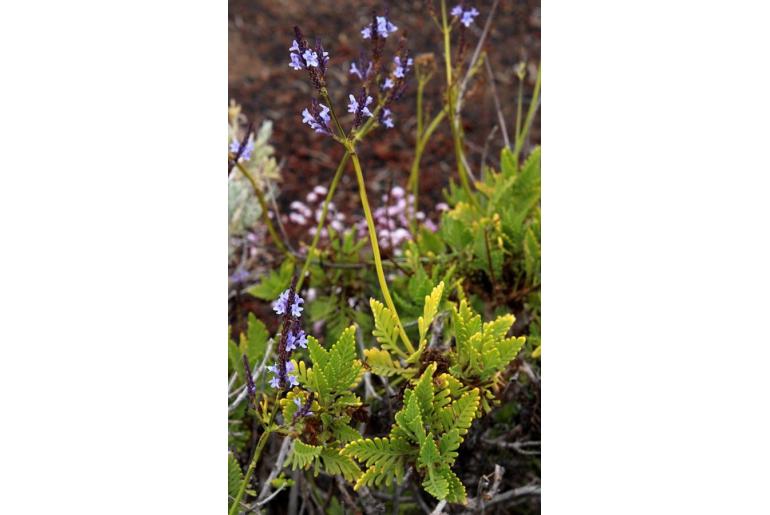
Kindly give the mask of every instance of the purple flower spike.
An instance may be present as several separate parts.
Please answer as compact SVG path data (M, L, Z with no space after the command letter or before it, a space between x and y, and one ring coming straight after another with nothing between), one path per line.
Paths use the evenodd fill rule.
M329 114L330 110L326 105L317 103L314 99L311 109L312 111L306 108L302 112L303 117L302 122L308 124L314 131L322 134L331 135L330 122L331 118Z
M320 92L325 85L325 75L329 58L329 53L323 49L320 40L316 40L315 48L311 47L303 35L299 27L294 27L295 37L290 48L290 55L291 61L288 66L296 70L303 69L307 69L311 81L315 88Z

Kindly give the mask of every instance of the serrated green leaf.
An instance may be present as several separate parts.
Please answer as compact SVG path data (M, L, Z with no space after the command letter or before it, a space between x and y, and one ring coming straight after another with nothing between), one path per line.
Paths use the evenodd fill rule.
M287 459L285 465L290 465L294 470L299 469L307 469L321 454L323 447L310 445L306 444L299 440L295 440L293 448L291 453Z
M357 480L362 473L353 459L348 456L340 454L339 450L326 448L322 451L320 456L325 472L331 475L341 475L347 480L352 482Z
M241 487L243 479L243 475L240 466L232 453L228 453L228 494L230 498L235 498ZM227 505L232 506L232 500Z
M434 440L432 432L428 434L421 445L419 454L418 463L424 467L431 469L440 461L441 457L439 450Z
M400 364L399 362L393 359L388 351L383 349L372 348L370 349L365 349L364 352L366 358L366 362L374 373L381 376L388 377L395 375L399 375L405 372L404 368Z
M383 349L386 349L406 358L406 353L400 347L397 342L398 338L398 320L394 314L380 302L372 298L370 304L374 320L374 329L372 333Z
M247 333L245 337L242 334L240 349L241 354L246 354L251 365L254 366L263 359L269 337L269 334L264 324L261 320L257 319L254 313L249 313L248 320Z
M437 312L443 294L444 284L442 281L432 290L430 294L425 296L424 302L423 315L418 320L418 325L420 338L421 342L426 336L429 328Z
M252 295L263 300L272 301L276 299L284 290L290 286L294 271L294 261L291 259L286 259L281 265L279 269L271 272L267 275L257 284L248 289L247 292Z
M501 152L500 159L501 171L503 175L508 177L515 176L517 172L518 167L516 161L510 148L504 147Z

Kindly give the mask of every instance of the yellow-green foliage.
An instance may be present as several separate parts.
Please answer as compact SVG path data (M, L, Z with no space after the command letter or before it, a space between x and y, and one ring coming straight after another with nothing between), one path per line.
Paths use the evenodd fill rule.
M457 456L457 451L478 410L479 400L479 389L463 390L459 382L446 373L433 378L437 367L434 362L425 369L413 387L404 391L404 406L395 416L395 421L387 438L362 438L346 445L342 452L343 456L351 456L367 467L356 483L355 488L402 482L407 466L414 465L426 491L438 499L456 503L464 503L466 498L465 488L451 468Z
M401 375L412 378L417 371L414 367L403 367L398 358L404 359L405 363L410 364L418 363L428 343L427 337L430 326L437 314L443 296L444 284L442 280L424 299L423 314L418 318L419 343L415 352L411 353L402 345L398 338L397 319L393 313L381 303L374 299L369 299L374 319L374 327L373 334L380 345L380 349L373 348L364 350L367 363L375 373L384 376Z
M293 449L286 462L294 469L311 469L317 475L321 470L332 475L340 474L350 481L355 481L360 474L359 468L351 458L340 454L342 446L361 437L360 433L350 425L352 411L362 405L361 399L352 391L360 382L363 375L363 365L356 355L355 326L351 326L344 330L336 343L328 351L313 337L308 335L308 350L313 366L308 368L303 361L294 362L302 389L296 387L280 401L285 425L293 428L296 438ZM295 399L304 407L310 394L314 396L310 405L311 415L307 417L295 417L298 409ZM312 442L307 444L298 438L304 435L307 439L306 429L309 425L313 427Z
M463 383L478 385L482 391L482 400L481 407L484 412L489 412L494 396L501 383L501 374L516 357L525 343L525 336L505 338L516 319L512 314L501 316L491 322L482 323L480 315L474 312L465 299L462 299L458 308L452 307L452 322L455 335L455 345L450 354L451 365L450 372Z

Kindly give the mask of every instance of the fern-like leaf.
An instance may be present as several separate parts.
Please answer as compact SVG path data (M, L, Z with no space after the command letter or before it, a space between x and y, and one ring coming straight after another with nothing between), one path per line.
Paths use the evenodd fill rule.
M397 342L399 337L398 328L398 320L395 314L394 314L380 302L372 298L370 301L370 305L373 315L375 328L372 333L380 344L382 348L390 350L404 358L407 357L406 352L400 348Z
M436 471L431 470L422 483L423 488L429 493L439 500L445 500L449 492L449 483L443 475Z
M433 376L437 367L436 363L432 363L425 370L415 386L413 392L414 397L416 397L420 410L422 420L430 420L433 415L434 409L434 395Z
M228 453L228 494L230 498L236 497L243 480L243 476L241 468L232 453Z
M338 474L342 475L345 479L352 482L357 480L361 474L359 467L351 457L343 455L336 449L325 448L320 454L320 458L323 463L324 469L326 473L334 475Z
M418 325L420 338L421 342L426 337L429 327L436 315L443 293L444 285L443 280L434 288L430 294L425 297L423 312L423 315L418 320Z
M466 500L466 492L463 484L453 471L447 467L440 471L443 477L447 480L448 486L448 492L446 499L448 502L453 503L465 504Z
M323 447L310 445L306 444L299 440L295 440L292 453L287 459L286 464L291 465L292 469L307 469L312 464L314 460L320 456L323 449Z
M465 435L470 427L477 412L480 400L480 393L478 388L474 388L464 394L458 399L452 403L451 407L454 415L454 420L452 425L449 429L449 431L457 428L459 435Z
M398 361L393 359L388 351L383 349L372 348L370 349L365 349L364 353L366 357L366 362L374 373L381 376L388 377L395 375L403 375L407 370L403 368Z

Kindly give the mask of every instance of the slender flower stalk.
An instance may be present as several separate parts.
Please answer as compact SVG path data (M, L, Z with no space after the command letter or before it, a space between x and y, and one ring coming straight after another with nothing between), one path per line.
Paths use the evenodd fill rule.
M326 220L330 204L344 171L345 167L350 156L349 152L346 151L341 160L336 170L331 183L328 189L327 195L323 203L321 213L312 242L307 252L305 260L299 276L296 288L300 291L311 262L314 253L319 241L323 226Z
M411 189L413 197L412 222L414 226L416 222L414 218L418 212L419 182L419 172L421 159L425 148L430 138L446 115L446 110L442 109L436 115L428 126L424 133L418 131L415 153L410 172L410 176L408 181L408 185Z
M236 166L243 175L248 179L251 184L260 205L264 221L269 233L276 245L286 256L288 258L293 260L293 257L284 243L278 234L270 218L267 204L261 191L253 176L250 173L240 162L235 162Z
M396 318L399 334L404 344L410 353L414 353L415 349L406 334L395 307L389 292L383 269L379 248L378 239L374 222L369 204L364 177L358 157L352 143L348 142L347 147L351 156L357 179L362 207L364 211L369 233L372 252L378 279L383 296L387 306Z
M515 161L514 162L518 164L518 156L521 151L534 119L535 114L539 105L539 98L541 82L541 68L540 66L538 73L532 97L524 123L524 125L520 133L517 133L515 145L513 153Z
M472 205L477 206L477 202L471 191L468 175L463 156L462 141L459 125L459 121L453 113L456 102L456 84L454 84L452 74L451 55L450 36L451 30L447 15L446 0L441 0L442 29L444 44L445 69L447 86L447 109L449 109L449 121L453 139L455 154L461 185L464 190L469 201Z

